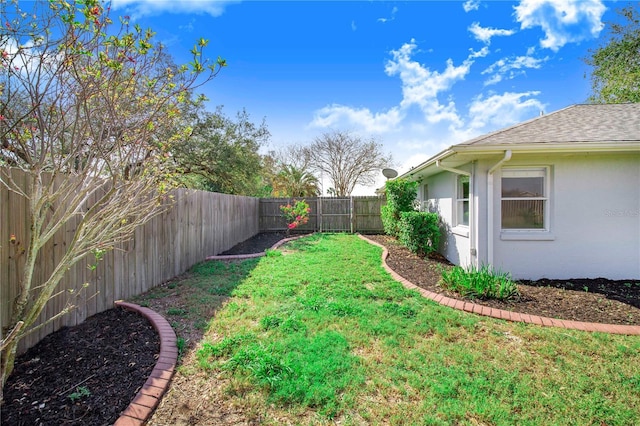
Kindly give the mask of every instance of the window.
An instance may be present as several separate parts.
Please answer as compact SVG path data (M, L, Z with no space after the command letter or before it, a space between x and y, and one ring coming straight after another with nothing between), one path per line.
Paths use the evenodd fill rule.
M458 175L457 185L456 216L457 225L469 226L469 176L462 175Z
M428 194L428 184L424 184L422 187L421 207L421 211L429 211Z
M530 169L503 169L502 173L501 221L503 230L547 230L548 199L547 180L547 168L542 168Z

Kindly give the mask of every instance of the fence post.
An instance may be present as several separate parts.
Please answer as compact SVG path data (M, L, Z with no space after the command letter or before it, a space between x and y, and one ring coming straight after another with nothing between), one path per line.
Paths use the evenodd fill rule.
M317 226L319 230L319 232L323 232L323 228L322 217L323 219L322 210L322 201L323 197L321 196L317 198L317 209L316 207L317 213Z
M352 234L354 233L355 223L355 215L356 213L354 209L354 197L350 195L350 233Z

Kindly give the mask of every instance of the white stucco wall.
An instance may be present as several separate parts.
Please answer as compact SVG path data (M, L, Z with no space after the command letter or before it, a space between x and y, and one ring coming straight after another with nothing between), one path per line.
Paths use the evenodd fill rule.
M595 153L591 155L559 155L544 157L534 157L514 154L513 158L505 166L550 166L549 232L537 241L533 233L514 239L513 233L500 232L500 170L496 171L494 193L494 266L510 272L515 278L538 279L543 277L560 279L605 277L611 279L640 279L640 154L626 154L604 155Z
M428 186L429 198L429 210L439 214L444 225L445 231L441 238L440 251L451 263L467 266L470 261L470 239L467 227L454 227L455 198L457 175L449 172L442 172L422 180L421 189L425 182ZM423 194L419 193L419 199Z

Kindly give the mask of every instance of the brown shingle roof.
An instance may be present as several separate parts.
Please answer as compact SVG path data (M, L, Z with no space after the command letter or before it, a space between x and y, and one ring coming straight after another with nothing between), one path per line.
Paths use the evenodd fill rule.
M481 136L455 146L484 146L528 144L542 144L571 143L636 142L640 141L640 104L590 104L574 105L558 111L491 133Z

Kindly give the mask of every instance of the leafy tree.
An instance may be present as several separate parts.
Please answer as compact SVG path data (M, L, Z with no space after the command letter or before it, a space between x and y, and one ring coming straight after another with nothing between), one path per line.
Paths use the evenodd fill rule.
M239 112L234 120L225 116L220 106L214 113L197 110L191 114L192 119L189 123L192 129L188 138L181 144L174 144L171 148L172 157L182 173L180 180L189 187L224 193L243 195L260 195L263 184L260 173L262 158L258 151L261 146L268 141L270 135L264 121L258 126L251 122L246 111Z
M349 196L357 184L368 185L375 183L375 176L391 162L391 156L386 156L380 151L381 145L372 139L366 140L359 136L347 132L336 131L318 136L311 145L305 149L311 165L315 170L327 175L332 182L335 196Z
M35 322L49 300L57 295L56 289L68 268L89 255L100 256L120 242L130 238L134 230L169 205L167 191L176 180L170 157L171 147L184 141L188 135L186 129L178 131L176 125L193 89L213 78L225 64L224 60L207 61L202 54L208 42L201 38L193 48L191 63L181 66L168 65L162 47L154 42L154 33L121 19L119 25L114 25L105 4L97 0L22 2L14 1L0 3L0 16L3 27L0 38L0 167L0 183L28 201L29 235L12 235L12 243L21 242L24 251L20 257L17 294L8 327L1 333L1 373L3 386L13 367L18 343L22 337L36 329ZM63 226L75 230L66 244L66 251L48 276L38 277L34 274L37 258L44 256L43 248ZM73 299L69 299L69 305L49 320L62 316L73 308ZM13 178L18 175L25 176L26 186ZM26 4L33 9L21 10Z
M301 168L286 164L281 167L280 172L273 178L273 195L280 197L311 197L316 196L320 193L318 179L311 173Z
M640 14L636 6L628 6L617 11L625 20L625 24L609 22L609 41L604 45L590 51L591 56L584 61L593 68L591 75L592 93L589 100L595 103L613 103L640 102Z

